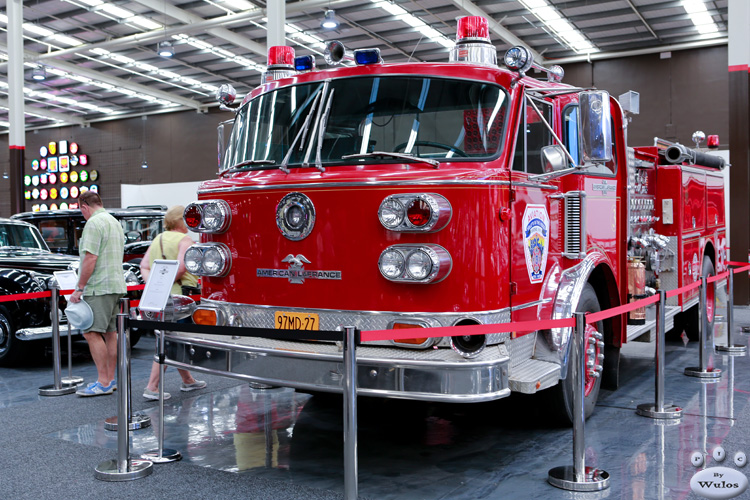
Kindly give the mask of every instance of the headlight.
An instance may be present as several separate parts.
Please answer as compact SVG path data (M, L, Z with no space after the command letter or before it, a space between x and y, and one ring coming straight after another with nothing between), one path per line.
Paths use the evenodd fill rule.
M231 253L228 247L222 243L200 243L191 246L185 253L185 264L188 271L199 276L218 277L225 276L231 268Z
M398 282L425 283L434 283L443 280L450 272L452 268L452 260L446 249L439 245L433 244L415 245L408 244L404 245L394 245L385 249L381 254L378 263L381 274L388 280Z
M188 228L192 231L219 234L225 232L229 227L231 220L231 210L228 203L223 200L205 200L189 204L184 211L183 218Z
M276 222L279 229L286 238L293 241L298 241L307 237L311 232L314 226L316 217L313 203L306 195L296 192L285 195L276 207Z
M127 286L135 285L139 284L139 280L137 275L131 270L126 270L124 273L125 281Z
M452 216L452 208L447 199L441 195L433 193L409 193L403 194L390 195L383 200L378 210L378 216L381 223L386 229L402 232L435 232L445 228Z

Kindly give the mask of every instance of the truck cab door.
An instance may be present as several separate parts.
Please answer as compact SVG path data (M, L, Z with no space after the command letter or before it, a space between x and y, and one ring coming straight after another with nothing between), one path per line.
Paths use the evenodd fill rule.
M529 321L537 319L542 288L547 273L551 267L552 225L557 215L550 212L550 198L557 190L549 184L530 180L529 176L543 173L541 147L554 144L554 136L529 101L532 99L548 124L553 125L553 106L549 101L526 96L523 101L516 132L516 142L511 173L512 220L510 237L511 321ZM554 202L553 207L560 205Z

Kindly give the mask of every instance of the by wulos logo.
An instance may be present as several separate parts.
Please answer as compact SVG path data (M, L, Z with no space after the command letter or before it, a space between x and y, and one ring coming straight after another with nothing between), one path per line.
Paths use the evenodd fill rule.
M736 470L725 467L712 467L697 472L692 478L690 482L690 488L696 494L709 499L729 499L737 497L747 489L748 485L748 480L745 475Z
M543 281L546 265L548 253L549 225L549 217L545 205L528 205L525 210L522 221L522 225L525 257L529 278L531 283L538 283Z

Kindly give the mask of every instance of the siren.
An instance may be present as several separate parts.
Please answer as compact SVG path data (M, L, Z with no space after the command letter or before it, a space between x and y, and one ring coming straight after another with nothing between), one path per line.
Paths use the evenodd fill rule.
M345 61L354 61L354 54L350 51L346 49L343 43L337 40L327 43L324 53L324 59L328 65L338 65Z
M455 62L477 64L483 64L497 66L497 55L495 47L490 42L488 22L486 18L478 16L466 16L458 19L458 22L455 46L451 50L449 56L450 62Z
M283 46L273 46L268 48L268 58L267 71L263 73L262 78L263 83L267 83L271 81L296 75L294 68L295 52L293 47Z

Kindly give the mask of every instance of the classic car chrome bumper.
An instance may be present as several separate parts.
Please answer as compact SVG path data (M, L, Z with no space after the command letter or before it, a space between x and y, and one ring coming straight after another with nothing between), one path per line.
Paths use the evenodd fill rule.
M470 360L464 359L450 349L430 349L421 351L384 347L360 346L357 350L357 391L362 395L448 402L478 402L498 399L509 395L508 381L509 355L503 346L489 346L477 357ZM320 342L292 342L257 338L247 339L234 339L230 336L206 336L198 334L166 333L167 364L182 368L272 385L324 392L342 392L344 367L340 345Z
M16 330L16 338L25 341L49 339L52 337L52 326L50 326L27 328ZM60 337L67 337L68 333L68 324L59 324ZM71 328L70 331L72 335L80 335L82 334L81 330L75 328Z

